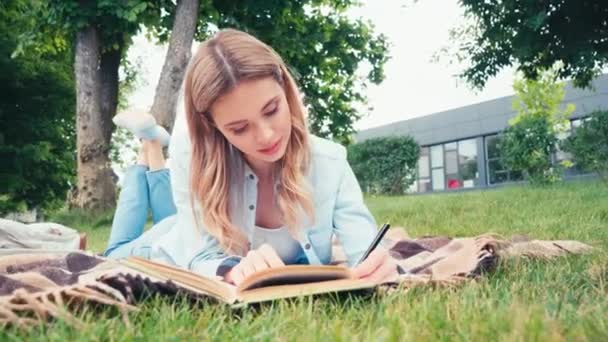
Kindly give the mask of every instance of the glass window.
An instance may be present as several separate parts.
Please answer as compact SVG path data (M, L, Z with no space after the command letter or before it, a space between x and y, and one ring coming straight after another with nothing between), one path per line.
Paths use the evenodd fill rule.
M477 155L477 143L475 139L467 139L469 140L458 141L458 159L460 175L460 179L462 183L462 187L473 187L478 179Z
M444 147L446 151L452 150L456 150L457 146L457 143L455 142L451 142L453 143L446 143L444 146Z
M457 174L458 172L458 155L456 151L446 151L445 156L446 154L446 161L445 159L446 164L445 171L446 169L446 174Z
M430 179L420 179L418 182L418 191L422 193L423 192L427 192L431 191L431 184Z
M490 174L490 180L492 184L496 184L503 183L508 181L508 171L497 171L495 172Z
M418 163L418 177L421 178L426 178L430 177L429 162L429 156L427 155L425 156L421 156Z
M509 172L503 164L500 158L500 154L498 149L498 145L500 141L500 137L496 135L485 137L485 144L488 158L487 167L487 172L489 184L494 184L501 183L509 181Z
M475 187L475 181L473 180L461 180L461 187L466 188L471 188Z
M420 152L420 156L428 156L429 154L429 147L421 147Z
M418 164L418 178L429 178L430 176L429 159L429 148L427 147L422 147L420 151L420 156Z
M439 169L433 169L432 172L432 189L435 190L444 190L445 188L445 183L443 167Z
M502 183L508 180L508 172L507 172L499 159L497 159L488 161L488 172L490 184Z
M432 146L430 151L431 153L431 167L434 168L439 167L443 167L443 150L442 145L434 145L436 146Z
M497 158L499 157L498 144L499 140L498 136L494 135L495 136L487 136L485 139L486 146L488 159Z

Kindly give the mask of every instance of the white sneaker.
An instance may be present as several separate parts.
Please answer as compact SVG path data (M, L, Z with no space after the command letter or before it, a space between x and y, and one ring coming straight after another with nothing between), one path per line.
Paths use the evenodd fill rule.
M154 130L153 137L149 139L158 140L161 144L163 146L168 146L170 141L170 135L165 128L159 125L155 125Z
M157 125L154 117L146 111L139 109L129 109L131 110L124 111L118 114L113 118L113 122L119 127L127 129L134 134L137 138L151 140L159 140L163 146L167 146L170 139L169 133L161 126Z

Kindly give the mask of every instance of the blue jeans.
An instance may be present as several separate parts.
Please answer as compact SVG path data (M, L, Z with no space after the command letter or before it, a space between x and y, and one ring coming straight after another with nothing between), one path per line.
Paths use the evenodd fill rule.
M107 248L103 255L113 258L122 258L133 255L148 257L151 243L166 233L172 226L171 222L176 214L176 209L172 196L169 169L162 169L149 172L147 167L140 165L135 165L127 169L123 186L121 191L113 220L111 233ZM148 214L148 209L151 209L154 226L144 233L144 228Z

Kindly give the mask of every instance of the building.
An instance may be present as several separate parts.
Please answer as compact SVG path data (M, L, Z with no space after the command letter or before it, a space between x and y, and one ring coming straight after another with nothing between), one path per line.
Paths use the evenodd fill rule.
M516 116L516 112L512 109L513 95L489 101L398 122L361 131L355 136L358 142L371 138L395 135L410 135L420 144L421 150L416 181L409 190L413 192L425 192L487 187L505 183L521 181L523 177L521 173L508 170L502 164L496 148L499 135L508 125L508 120ZM592 89L581 90L567 83L564 104L573 103L577 107L570 117L570 130L577 127L587 114L596 109L608 109L608 74L599 77L594 81ZM566 178L578 177L583 172L573 168L566 171ZM568 157L562 152L558 152L554 157L555 163Z

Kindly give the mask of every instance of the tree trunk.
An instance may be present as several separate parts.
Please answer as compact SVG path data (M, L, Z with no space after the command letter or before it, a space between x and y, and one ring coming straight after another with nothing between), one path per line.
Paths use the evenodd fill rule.
M112 133L116 127L111 120L116 113L118 104L119 82L119 70L123 49L123 45L119 43L119 48L102 53L100 64L100 81L101 107L102 119L100 123L103 134L103 140L107 147L108 155L110 146Z
M191 56L191 51L194 34L197 24L199 9L199 0L178 0L175 18L165 61L156 90L153 105L150 112L155 116L157 122L171 132L174 123L176 106L178 94L182 83L186 68Z
M123 55L124 43L118 43L119 48L102 53L100 64L100 85L101 107L101 119L99 123L103 137L104 154L108 161L109 172L104 175L109 180L104 180L104 183L110 182L115 190L117 178L111 167L111 162L109 157L111 145L112 134L115 130L115 126L112 121L112 118L116 113L118 105L119 83L119 71L121 59ZM109 206L114 206L116 201L116 197L107 199Z
M103 111L112 104L103 103L112 96L103 92L101 86L102 80L106 78L100 71L100 41L97 29L93 26L88 26L77 33L75 59L76 97L77 110L76 115L77 143L77 187L71 197L71 206L90 210L99 211L111 207L115 204L116 196L108 154L109 148L109 136L111 132L111 123Z

